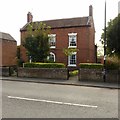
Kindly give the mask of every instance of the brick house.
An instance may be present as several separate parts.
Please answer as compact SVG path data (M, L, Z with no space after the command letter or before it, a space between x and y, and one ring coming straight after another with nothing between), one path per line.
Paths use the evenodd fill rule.
M51 58L54 62L58 62L63 63L67 66L70 67L78 67L79 63L84 63L88 62L92 63L96 62L97 51L96 51L97 49L95 45L95 31L93 17L93 10L92 6L89 6L89 16L85 17L81 17L73 18L62 19L50 20L33 22L33 17L31 13L29 12L27 15L27 24L20 29L21 35L21 54L24 61L26 61L27 58L25 53L25 49L22 45L27 32L27 26L32 22L33 24L42 22L51 27L51 34L49 34L50 40L49 39L50 45L50 54L49 58ZM78 49L78 51L73 53L69 56L66 56L63 51L64 49L68 49L66 48L74 48Z
M1 48L0 52L1 50L0 57L0 67L5 66L12 66L16 65L16 58L17 46L17 42L16 41L10 34L6 33L0 32L0 50Z

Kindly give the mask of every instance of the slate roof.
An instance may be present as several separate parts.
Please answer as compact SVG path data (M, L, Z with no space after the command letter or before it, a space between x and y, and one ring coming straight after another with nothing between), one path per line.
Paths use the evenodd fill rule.
M91 25L90 21L90 17L89 16L87 17L80 17L74 18L60 19L53 20L39 21L33 22L34 27L35 25L35 23L40 23L41 22L46 24L46 25L51 27L52 28L62 28L75 27L86 26L90 26ZM31 24L29 23L28 22L25 26L22 26L24 27L19 30L22 31L27 30L27 28L28 24Z
M0 32L0 39L5 40L17 41L10 35L11 34L6 33Z

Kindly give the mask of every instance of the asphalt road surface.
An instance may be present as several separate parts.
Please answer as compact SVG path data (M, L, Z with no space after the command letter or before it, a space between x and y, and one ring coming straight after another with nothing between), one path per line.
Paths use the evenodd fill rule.
M109 89L89 87L75 86L65 85L47 84L35 83L23 82L7 81L3 81L2 84L2 118L118 118L118 90L116 89Z

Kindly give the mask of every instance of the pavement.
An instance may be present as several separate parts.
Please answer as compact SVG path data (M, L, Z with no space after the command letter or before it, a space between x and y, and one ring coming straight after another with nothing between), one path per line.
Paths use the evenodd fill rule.
M78 76L70 77L69 80L64 80L48 79L34 78L16 77L17 76L11 77L4 77L0 76L0 80L11 81L27 82L33 82L37 83L52 84L67 85L81 86L90 87L96 87L103 88L116 89L120 89L120 84L119 86L118 82L111 82L105 81L107 82L99 81L90 81L92 80L86 81L80 81L78 80Z

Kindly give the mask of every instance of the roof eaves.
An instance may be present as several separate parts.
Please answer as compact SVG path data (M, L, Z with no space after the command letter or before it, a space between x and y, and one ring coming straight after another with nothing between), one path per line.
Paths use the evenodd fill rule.
M88 17L87 25L90 25L91 23L91 17Z
M88 25L84 25L74 26L70 26L58 27L51 27L51 29L64 28L70 28L77 27L75 28L82 27L90 27L91 25L89 23Z
M26 27L32 22L29 22L25 24L20 30L21 31L27 30L26 29Z

